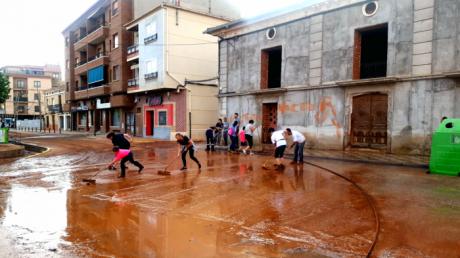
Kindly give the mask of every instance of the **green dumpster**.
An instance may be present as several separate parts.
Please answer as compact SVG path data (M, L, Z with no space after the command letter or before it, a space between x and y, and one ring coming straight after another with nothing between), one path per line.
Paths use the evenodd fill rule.
M8 137L8 133L9 129L7 128L0 128L0 144L7 144L9 141Z
M449 175L456 176L460 176L460 119L445 119L440 125L433 136L431 153L430 162L430 173Z

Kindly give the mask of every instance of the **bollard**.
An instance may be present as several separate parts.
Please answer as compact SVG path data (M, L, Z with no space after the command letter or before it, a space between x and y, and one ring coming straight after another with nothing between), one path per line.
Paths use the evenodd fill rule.
M62 134L62 128L59 128L59 134Z

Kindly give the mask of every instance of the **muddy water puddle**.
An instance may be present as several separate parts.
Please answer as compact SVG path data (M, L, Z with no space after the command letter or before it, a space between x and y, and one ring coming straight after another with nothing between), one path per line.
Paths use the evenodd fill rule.
M97 176L96 185L85 185L81 181L97 172L102 162L110 160L110 152L97 152L90 142L71 146L66 154L49 154L45 157L19 161L7 166L0 166L5 184L0 184L0 235L4 233L19 256L100 257L318 257L326 256L347 257L365 256L374 234L374 216L362 194L345 181L312 167L304 166L288 166L284 171L262 170L263 157L251 156L232 156L225 153L212 153L198 152L198 157L205 166L200 172L192 163L188 172L179 172L179 160L171 167L172 175L168 177L157 176L156 171L172 157L176 150L174 145L163 145L135 146L135 156L147 166L145 172L139 175L133 170L128 171L127 179L116 179L116 172L104 171Z

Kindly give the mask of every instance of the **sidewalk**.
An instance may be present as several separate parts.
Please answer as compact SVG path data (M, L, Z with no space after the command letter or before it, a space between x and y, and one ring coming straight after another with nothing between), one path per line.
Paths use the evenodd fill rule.
M344 151L326 150L318 150L304 149L304 155L306 159L310 158L314 158L334 160L367 163L387 165L392 165L427 168L429 164L429 156L403 155L391 154L368 150L348 150ZM255 152L268 154L272 152L268 149L272 147L267 146L262 150L260 147L255 149ZM216 150L227 150L227 147L223 146L216 146ZM206 145L204 144L199 144L200 150L206 150ZM290 155L293 151L287 150L286 154Z

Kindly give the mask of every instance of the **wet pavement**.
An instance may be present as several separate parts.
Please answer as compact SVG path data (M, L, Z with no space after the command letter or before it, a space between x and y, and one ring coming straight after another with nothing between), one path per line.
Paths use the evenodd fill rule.
M208 153L199 149L197 156L204 166L200 172L192 162L187 172L179 172L180 160L173 163L171 176L158 176L157 171L165 166L177 152L177 146L172 143L137 140L133 146L134 155L147 168L139 175L131 164L126 179L118 179L115 171L102 171L96 178L96 185L87 185L81 182L100 170L112 157L109 142L101 137L86 137L71 135L36 137L30 136L21 138L26 142L49 147L49 152L27 158L0 160L0 257L365 257L379 234L372 257L460 257L460 178L425 174L423 169L335 161L309 160L320 167L307 164L296 166L287 165L283 171L263 170L262 165L268 157L235 155L222 152ZM326 170L322 166L355 182L358 186Z

